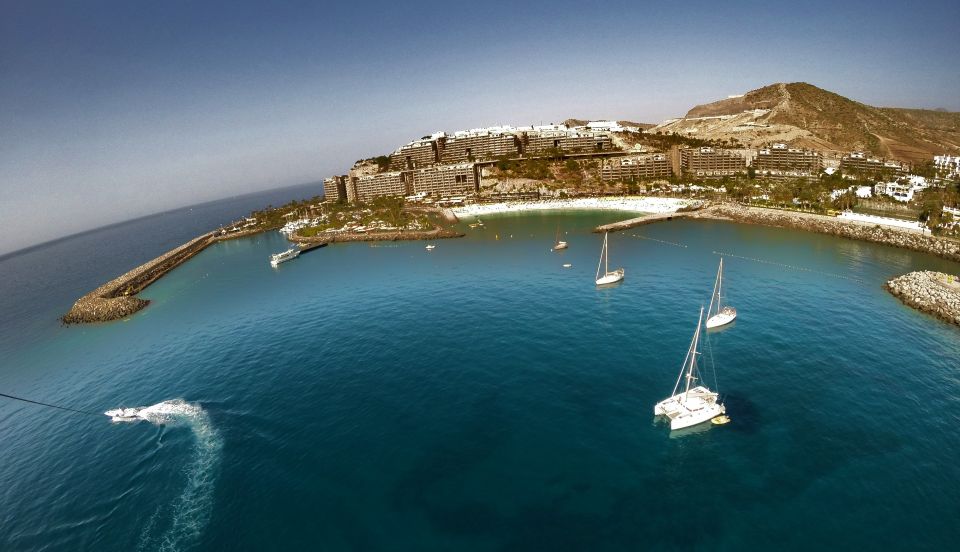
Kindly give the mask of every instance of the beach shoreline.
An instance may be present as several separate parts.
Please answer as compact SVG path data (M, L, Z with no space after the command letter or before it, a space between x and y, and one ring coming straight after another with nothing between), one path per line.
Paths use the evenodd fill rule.
M594 197L529 201L516 201L487 204L474 204L451 208L445 210L459 218L484 216L505 213L521 213L539 211L586 210L595 211L616 211L642 213L666 213L703 204L701 200L639 196Z

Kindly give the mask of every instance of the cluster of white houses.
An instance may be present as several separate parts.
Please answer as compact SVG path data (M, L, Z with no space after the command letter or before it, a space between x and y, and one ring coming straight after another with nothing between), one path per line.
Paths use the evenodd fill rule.
M362 202L385 196L412 196L442 198L471 196L479 191L483 168L501 159L529 159L541 157L593 158L598 161L598 176L603 183L626 183L683 175L699 178L714 178L741 174L751 166L759 179L817 179L824 169L823 154L814 150L792 148L779 142L755 152L711 147L673 148L669 153L626 153L615 147L611 137L613 132L640 132L639 128L625 127L614 121L595 121L579 127L568 127L564 124L521 127L503 126L448 133L439 132L403 145L391 154L387 171L366 174L361 171L324 180L325 198L335 201ZM897 162L872 158L860 151L843 156L838 166L843 173L863 177L895 179L908 173L908 167ZM960 174L960 157L938 156L936 162L938 167Z

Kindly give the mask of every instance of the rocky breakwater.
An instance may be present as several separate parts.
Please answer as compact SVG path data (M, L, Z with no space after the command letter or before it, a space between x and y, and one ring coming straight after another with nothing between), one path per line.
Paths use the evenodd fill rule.
M144 264L101 286L77 300L73 306L61 319L64 324L102 322L126 318L147 306L150 302L135 296L141 291L166 273L175 268L217 240L213 233L208 233L194 239Z
M935 316L946 321L960 326L960 278L939 272L929 271L918 271L906 274L888 281L885 286L887 290L907 305Z
M416 231L366 232L362 233L354 232L346 232L326 233L310 237L302 236L296 233L288 236L288 240L298 244L301 248L311 245L362 241L366 242L383 241L404 241L458 238L465 237L465 233L453 229L436 227L432 230Z
M799 229L888 245L933 254L946 259L960 262L960 242L953 240L902 229L861 222L839 219L830 216L773 209L752 207L735 204L717 204L690 214L690 218L703 218Z

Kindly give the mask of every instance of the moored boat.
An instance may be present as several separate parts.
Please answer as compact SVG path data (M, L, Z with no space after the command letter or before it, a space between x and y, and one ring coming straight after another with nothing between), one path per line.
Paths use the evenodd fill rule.
M732 307L722 305L723 298L721 293L722 287L723 260L721 257L715 282L715 286L711 297L711 301L707 311L707 315L706 328L711 329L725 325L733 321L737 315L736 309Z
M700 377L697 360L700 335L703 322L704 309L701 307L697 326L679 375L671 396L657 403L654 408L654 416L663 416L670 420L671 431L696 425L710 420L725 413L725 406L720 402L718 393L711 390L704 385L693 385ZM682 380L684 380L684 388L682 392L677 393Z
M300 249L295 247L294 247L280 253L274 254L270 256L270 263L272 267L276 268L280 264L287 261L291 260L297 257L300 253Z
M596 285L610 285L622 281L625 274L624 268L619 268L613 271L609 271L608 260L609 256L608 249L608 234L605 233L603 246L595 280ZM600 270L603 266L604 272L602 276Z

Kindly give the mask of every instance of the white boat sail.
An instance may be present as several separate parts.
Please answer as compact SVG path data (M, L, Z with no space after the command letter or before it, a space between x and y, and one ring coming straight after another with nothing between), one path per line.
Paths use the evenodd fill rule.
M701 306L697 327L690 345L681 371L671 396L655 405L654 410L654 415L667 417L670 421L671 430L681 429L706 422L725 413L725 408L719 401L719 395L703 385L694 385L699 378L697 361L699 341L703 320L704 311ZM686 381L682 392L677 394L682 379Z
M297 257L300 253L300 248L291 248L287 250L280 253L274 254L270 256L270 263L272 267L276 268L279 264L293 259Z
M735 308L722 305L722 282L723 260L721 257L715 282L715 286L707 312L707 317L706 326L708 329L722 326L731 322L736 318L737 312Z
M557 232L555 240L555 244L551 250L553 251L562 250L568 248L568 243L559 239L560 234L559 231L559 225L557 228Z
M595 280L596 285L607 285L616 283L623 280L625 273L624 268L619 268L611 272L608 265L608 234L605 233L603 246ZM601 277L601 267L605 270Z

